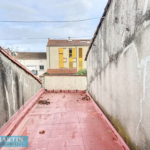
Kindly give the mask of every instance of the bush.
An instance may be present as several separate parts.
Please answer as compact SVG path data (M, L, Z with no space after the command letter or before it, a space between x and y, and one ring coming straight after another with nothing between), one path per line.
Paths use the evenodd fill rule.
M87 75L87 70L86 69L82 69L75 74L77 75Z
M51 75L47 72L46 72L42 75Z

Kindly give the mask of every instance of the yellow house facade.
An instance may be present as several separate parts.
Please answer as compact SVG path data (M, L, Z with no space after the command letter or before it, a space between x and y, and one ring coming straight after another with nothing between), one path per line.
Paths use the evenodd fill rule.
M47 48L46 46L47 58L47 65L48 69L75 69L78 71L82 69L86 69L86 64L85 57L87 53L89 46L91 42L91 40L55 40L48 39Z

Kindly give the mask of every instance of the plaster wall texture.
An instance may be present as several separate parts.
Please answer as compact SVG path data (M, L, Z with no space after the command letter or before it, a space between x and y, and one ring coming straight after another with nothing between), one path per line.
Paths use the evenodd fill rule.
M47 71L47 61L48 60L44 59L39 60L41 59L37 60L29 60L25 59L27 60L18 60L21 64L28 68L30 71L33 70L37 70L37 75L35 76L39 76L38 77ZM44 69L42 70L40 70L40 66L44 66Z
M93 45L92 46L87 59L87 77L88 91L93 98L120 134L131 149L136 150L145 150L150 148L150 8L150 0L127 0L125 1L113 0L108 11L104 20L100 28L97 36Z
M64 46L60 47L46 47L47 55L47 63L48 69L59 69L59 48L63 48L63 58L67 58L65 59L68 61L64 62L64 68L69 68L69 48L76 48L76 51L77 61L73 63L73 67L77 68L78 71L79 69L79 48L82 48L83 65L83 69L86 69L86 61L84 60L87 52L88 50L88 46Z
M43 82L45 89L50 90L54 90L52 89L57 90L86 90L87 88L87 80L86 76L46 76L42 77L45 79L43 79L44 83Z
M11 119L12 116L16 114L19 109L33 96L41 89L41 85L37 80L27 73L21 68L14 63L9 59L6 57L1 53L0 54L0 128Z

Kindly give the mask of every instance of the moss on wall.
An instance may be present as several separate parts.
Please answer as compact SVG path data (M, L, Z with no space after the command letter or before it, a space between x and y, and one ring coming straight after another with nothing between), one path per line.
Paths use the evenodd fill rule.
M137 146L135 144L131 139L129 134L125 128L123 126L119 120L111 115L107 113L106 109L100 105L100 104L95 101L95 96L92 96L92 94L90 94L92 98L99 107L104 114L110 122L114 127L119 134L123 139L128 146L129 146L131 150L139 150L141 149Z

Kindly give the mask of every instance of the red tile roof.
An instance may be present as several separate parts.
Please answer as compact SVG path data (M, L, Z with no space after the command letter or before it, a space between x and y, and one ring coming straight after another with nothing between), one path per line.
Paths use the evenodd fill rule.
M41 59L46 59L46 52L17 52L18 55L14 58L16 59L27 60L32 60L30 59L34 60Z
M77 73L77 69L48 69L47 72L51 75L55 75L53 74L57 75L68 74L76 74Z
M68 40L54 40L48 39L47 47L48 46L89 46L91 42L91 40L89 39L85 39L81 40L77 39L79 40L70 40L70 42L68 38Z
M14 63L24 70L26 72L32 76L34 78L41 84L42 84L42 83L39 78L38 78L33 74L32 74L30 70L29 70L19 62L5 51L1 46L0 48L0 52L4 55Z

